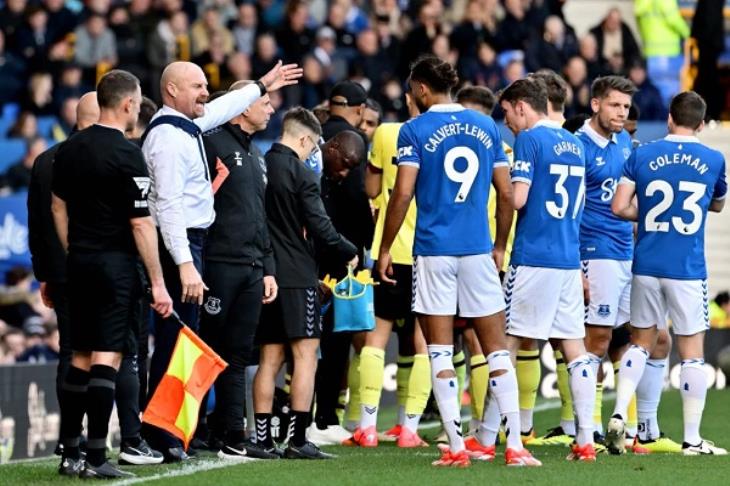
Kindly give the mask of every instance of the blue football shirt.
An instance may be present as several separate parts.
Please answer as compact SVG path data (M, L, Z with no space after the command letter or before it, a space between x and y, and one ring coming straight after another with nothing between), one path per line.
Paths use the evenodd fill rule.
M623 172L624 164L631 154L633 149L632 139L625 130L607 139L600 135L591 127L588 119L576 135L585 147L586 173L586 199L580 229L580 245L581 259L586 260L597 259L632 260L634 245L633 224L617 217L611 212L611 203L617 186Z
M632 270L634 274L683 280L706 279L707 275L704 251L704 227L709 206L713 199L722 199L726 196L725 161L721 153L700 143L696 137L669 135L665 138L638 147L626 163L620 184L634 184L638 203L638 234Z
M549 268L568 269L580 269L579 230L585 195L585 169L583 144L575 135L560 127L557 123L543 119L530 129L518 134L514 148L515 160L512 172L512 181L529 183L530 187L526 204L519 210L511 264Z
M441 104L432 106L428 111L405 123L401 128L398 139L398 164L419 167L415 190L417 215L413 254L424 256L456 256L490 253L492 246L488 224L487 207L493 167L508 166L508 160L502 148L501 135L492 118L472 110L468 110L457 104Z

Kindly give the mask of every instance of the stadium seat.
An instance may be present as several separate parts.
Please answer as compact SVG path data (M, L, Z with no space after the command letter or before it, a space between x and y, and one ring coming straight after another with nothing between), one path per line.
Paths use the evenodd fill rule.
M56 117L51 115L52 116L46 116L38 117L37 121L38 133L41 137L48 138L52 138L52 128L58 121Z
M25 154L27 149L26 142L21 139L14 138L10 139L0 139L0 154L3 154L0 158L0 174L4 174L10 167L18 162Z

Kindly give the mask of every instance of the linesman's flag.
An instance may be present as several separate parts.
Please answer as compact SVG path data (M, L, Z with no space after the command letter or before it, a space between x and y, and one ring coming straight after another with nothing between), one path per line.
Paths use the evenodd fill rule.
M182 440L186 449L196 429L201 402L219 374L229 365L219 356L188 327L182 324L166 373L159 384L142 417L143 421L167 431Z

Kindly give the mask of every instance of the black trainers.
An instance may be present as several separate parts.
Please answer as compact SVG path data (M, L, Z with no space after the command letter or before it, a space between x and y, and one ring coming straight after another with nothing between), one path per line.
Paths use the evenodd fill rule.
M84 462L84 466L79 475L82 479L104 479L127 478L135 477L134 474L121 470L115 467L107 461L99 466L93 466Z
M164 459L163 462L166 463L176 463L188 461L193 458L185 452L181 447L173 447L162 451Z
M219 450L218 455L219 458L233 460L244 458L265 459L279 459L282 453L276 447L266 448L254 443L248 441L237 444L226 444Z
M599 444L605 446L606 444L606 440L604 435L597 431L594 431L594 442L595 444Z
M308 441L298 448L290 442L284 453L284 457L287 459L313 459L317 460L326 459L332 459L337 457L334 455L323 452L314 444Z
M132 446L128 444L121 447L118 462L121 465L142 465L159 464L163 462L164 456L159 452L153 449L151 449L145 440L141 440L137 446Z
M63 476L78 477L84 465L83 459L62 458L61 462L58 468L58 473Z

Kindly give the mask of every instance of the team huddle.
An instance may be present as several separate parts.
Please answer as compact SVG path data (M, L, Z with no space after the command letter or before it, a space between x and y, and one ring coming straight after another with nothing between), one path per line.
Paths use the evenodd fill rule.
M448 443L434 465L464 467L473 459L493 461L501 424L506 437L505 463L516 466L541 466L523 445L570 444L569 460L595 462L597 452L624 453L678 452L686 455L727 454L698 434L706 395L703 347L704 332L709 328L704 236L707 211L721 211L727 191L724 156L700 143L695 134L703 128L706 104L696 92L682 92L672 100L666 138L636 147L625 126L635 87L625 77L609 76L597 79L592 86L592 115L574 134L562 127L565 90L557 76L541 72L512 83L498 95L506 126L516 135L512 162L495 123L489 116L495 101L474 88L464 88L452 103L450 93L459 79L450 64L429 56L412 64L407 99L412 119L401 126L389 123L376 129L365 184L370 198L382 195L372 253L377 256L375 306L377 324L351 366L350 386L361 406L348 411L348 420L358 425L346 445L377 446L376 417L382 382L384 348L396 320L407 319L398 337L411 341L410 379L399 380L399 424L385 434L403 447L424 446L416 430L432 387ZM559 390L564 404L560 425L541 438L534 435L532 416L539 377L536 340L549 340L556 351ZM656 418L671 341L667 329L670 320L681 358L680 387L683 402L684 436L681 446L662 435ZM462 432L454 342L456 334L471 353L472 424L467 438ZM607 354L617 365L617 400L604 435L600 410L603 375L601 364ZM423 378L430 363L431 387ZM413 319L403 301L412 302Z

